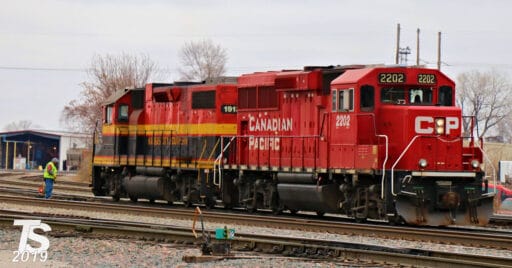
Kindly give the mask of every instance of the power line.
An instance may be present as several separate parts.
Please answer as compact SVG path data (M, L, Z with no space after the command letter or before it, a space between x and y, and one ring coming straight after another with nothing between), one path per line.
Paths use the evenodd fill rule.
M90 70L86 68L75 68L53 67L40 67L18 66L0 66L0 70L6 70L29 71L45 71L68 72L86 72ZM292 66L235 66L233 67L228 67L228 70L233 71L241 71L248 70L246 71L257 70L276 70L296 68ZM176 72L179 70L179 66L174 68L161 68L156 71L171 72ZM300 69L302 68L297 68Z
M30 71L40 71L63 72L79 72L84 73L90 70L86 68L51 67L41 67L19 66L0 66L0 70ZM231 72L246 72L268 70L297 69L301 69L303 67L291 66L235 66L226 68ZM478 67L491 67L504 68L508 69L512 68L512 64L508 63L495 63L473 62L452 62L448 63L443 61L442 64L444 66L455 67L467 67L471 66ZM178 72L179 66L174 68L163 68L156 70L162 72ZM435 64L435 62L420 59L420 61L428 65ZM405 59L399 61L402 63L408 62L407 55L405 55Z
M44 67L25 67L5 66L0 66L0 70L13 70L32 71L57 71L76 72L86 72L87 70L88 69L72 68L64 68Z

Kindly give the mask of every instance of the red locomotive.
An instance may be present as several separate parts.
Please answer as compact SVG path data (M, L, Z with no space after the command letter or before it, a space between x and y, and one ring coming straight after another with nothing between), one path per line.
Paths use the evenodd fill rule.
M149 84L143 89L129 89L112 96L105 106L103 129L94 150L93 190L95 195L110 195L115 199L126 196L135 201L140 198L209 206L244 207L251 211L267 208L279 214L282 210L345 214L361 222L367 219L385 219L391 222L404 222L415 225L486 224L492 211L493 193L488 193L481 168L483 154L469 132L462 135L464 119L459 108L455 106L455 86L453 81L437 70L420 68L374 66L331 66L327 67L306 67L302 70L263 72L241 75L236 83L212 84L179 83L173 84Z

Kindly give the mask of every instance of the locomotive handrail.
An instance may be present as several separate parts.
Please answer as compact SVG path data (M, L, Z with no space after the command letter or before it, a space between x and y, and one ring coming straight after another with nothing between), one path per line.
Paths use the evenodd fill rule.
M480 142L478 142L476 146L480 150L482 154L484 159L488 162L493 170L492 174L493 180L493 184L496 185L497 181L496 176L496 170L492 162L488 157L486 153L480 145ZM493 194L497 194L497 190L495 186L492 193ZM491 193L484 193L486 194L481 194L486 196L491 195Z
M385 193L385 185L384 187L385 179L385 169L388 158L388 151L389 141L388 136L383 134L380 134L375 136L382 137L385 139L385 158L383 162L382 169L381 189L381 198L384 199Z
M475 116L462 116L464 122L465 117L470 119L470 123L469 132L470 136L468 137L463 137L465 138L469 138L470 140L470 144L476 144L476 146L480 151L482 153L483 159L487 161L490 165L493 171L492 172L493 182L495 186L497 182L496 175L496 169L493 164L492 162L487 155L487 154L480 145L484 143L483 142L481 138L479 142L474 143L474 137L473 133L475 126L476 125L477 131L477 135L478 133L478 124L476 124L475 123ZM491 194L495 194L498 192L497 191L495 187L493 193ZM492 193L486 193L482 195L488 196Z
M368 113L364 114L360 114L356 116L370 116L372 120L374 132L375 137L384 138L385 140L385 156L382 167L381 190L381 198L384 199L385 193L385 172L386 166L389 156L389 139L387 135L383 134L377 134L375 118L375 114L373 113Z
M409 143L397 159L391 168L391 192L393 196L397 195L394 190L394 169L415 141L417 138L422 137L432 137L430 136L420 135L416 135ZM486 158L490 162L482 148L478 145L477 146L481 151L485 159ZM495 170L494 167L491 162L491 166L493 170L495 174ZM435 137L435 138L440 139L444 141L444 140L439 137ZM494 183L496 183L496 179L494 175ZM488 194L482 194L485 195L490 195L490 193L486 193ZM451 141L454 142L456 141Z
M394 169L398 163L409 149L415 141L415 140L424 135L416 135L409 143L400 155L392 166L391 169L391 192L393 196L397 196L397 195L394 190Z
M220 166L221 166L220 162L221 162L223 154L228 148L236 137L237 136L233 136L230 140L225 147L223 147L220 153L216 159L214 161L213 180L214 185L221 187L222 178L222 174ZM219 166L218 173L219 171L218 181L216 181L217 179L216 173L217 175L216 167ZM221 143L223 143L223 138L225 138L221 136L220 139L221 139ZM216 163L219 162L219 164Z
M99 120L97 120L95 124L94 131L93 130L92 150L91 163L92 163L90 167L91 167L91 174L94 174L94 161L96 153L96 147L97 143L96 139L98 138L97 134L97 130L99 122ZM7 160L6 162L6 168L7 166ZM5 141L5 136L3 138Z
M394 196L398 195L394 192L394 169L399 162L409 149L418 137L432 137L430 136L420 135L416 135L409 143L400 155L392 166L391 169L391 192L393 196ZM441 138L437 137L435 137L439 139Z

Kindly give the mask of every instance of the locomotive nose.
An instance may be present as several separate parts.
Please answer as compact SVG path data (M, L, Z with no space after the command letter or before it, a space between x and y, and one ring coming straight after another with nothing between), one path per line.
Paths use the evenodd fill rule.
M442 196L441 201L442 206L446 208L451 209L457 208L460 204L460 196L458 193L450 191L446 193Z

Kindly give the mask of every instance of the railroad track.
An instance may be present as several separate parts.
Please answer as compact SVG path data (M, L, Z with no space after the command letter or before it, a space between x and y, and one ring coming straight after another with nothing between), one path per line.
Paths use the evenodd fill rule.
M20 176L12 178L12 177L8 178L0 177L0 185L11 187L18 187L36 189L43 183L41 176L28 175L30 176ZM54 185L54 191L65 191L80 192L84 192L91 193L91 189L87 183L74 182L70 181L57 181Z
M363 246L356 244L325 240L284 237L271 235L261 235L238 232L235 239L230 241L232 249L240 251L253 251L305 258L324 259L331 261L362 261L368 264L379 265L399 264L404 265L439 267L512 267L512 259L486 256L476 256L469 254L463 254L402 248L395 249L381 246ZM196 239L188 228L157 224L143 224L135 222L120 221L116 222L94 219L58 218L53 217L37 216L11 211L0 211L0 223L6 226L12 226L12 220L21 218L40 219L52 227L52 232L61 231L99 235L128 237L166 242L180 242L200 244L201 240ZM209 229L206 233L213 239L213 232Z
M491 217L491 221L505 225L511 225L512 223L512 214L495 214Z
M474 229L473 230L457 229L421 228L416 227L390 226L383 224L359 224L351 222L343 222L330 220L308 219L293 217L256 215L211 211L203 211L203 217L206 221L227 224L235 224L262 227L318 232L325 232L335 234L369 236L396 239L403 239L413 241L422 241L435 243L482 247L512 250L512 232ZM0 195L0 202L14 204L58 208L91 212L121 213L123 214L172 219L192 220L193 211L189 209L166 208L150 206L135 206L123 204L76 201L53 200L5 195Z
M36 188L37 189L41 182L40 175L21 173L0 173L0 192L4 192L17 193L32 196L37 194ZM87 193L87 195L91 194L91 190L88 183L69 181L63 181L54 185L54 191L53 198L59 199L81 201L79 200L90 201L99 200L104 202L108 200L108 199L101 197L98 198L94 197L75 196L68 194L60 194L59 191L67 191ZM508 226L512 225L512 215L508 215L494 214L490 220L491 222L501 226ZM20 191L15 190L20 187L22 187ZM17 181L22 180L24 181Z

